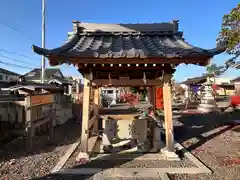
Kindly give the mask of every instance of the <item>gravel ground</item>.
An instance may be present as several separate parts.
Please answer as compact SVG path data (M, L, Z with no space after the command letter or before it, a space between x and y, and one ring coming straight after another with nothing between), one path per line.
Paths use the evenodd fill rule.
M222 113L217 115L213 113L206 115L191 115L179 117L178 115L174 123L175 127L175 138L180 142L201 160L205 164L215 172L211 175L204 175L200 174L194 175L183 175L185 174L168 175L173 180L237 180L240 176L239 154L240 143L239 126L233 128L232 124L232 120L237 120L240 116L239 112L235 112L231 113ZM140 160L126 161L121 160L107 161L98 161L96 160L87 165L83 165L80 167L85 168L89 167L94 168L124 167L126 168L135 167L185 167L193 167L186 158L181 162L169 162L161 160L159 161L144 161ZM36 179L81 179L90 180L94 177L74 175L49 175L49 176ZM67 163L64 168L76 166L75 159L78 153L78 149L77 149ZM127 178L109 178L112 180L122 179L127 180ZM108 180L108 177L103 179ZM143 179L153 180L148 178ZM136 178L140 180L142 178Z
M75 165L74 169L75 168L101 168L105 169L112 168L157 168L176 167L174 168L181 167L191 167L193 166L191 162L190 162L186 159L185 159L181 161L176 161L156 160L113 160L115 161L109 160L95 160L87 164L83 165Z
M70 120L65 124L54 128L54 132L51 139L46 135L39 136L34 138L33 147L32 151L28 153L25 150L25 140L22 138L17 139L6 147L4 149L0 156L0 179L20 180L25 179L31 179L37 177L43 176L49 173L59 160L60 157L64 154L67 149L80 135L79 126L76 126L75 120Z
M93 176L88 176L72 175L51 175L46 177L35 179L36 180L46 180L44 179L51 180L93 180ZM105 177L104 180L161 180L160 178L132 178L111 178ZM102 180L104 179L96 179L98 180Z
M201 118L195 118L196 121L192 123L186 122L185 124L183 119L179 121L186 125L183 130L185 129L186 134L175 134L185 147L189 148L193 154L201 160L207 166L214 171L212 175L203 175L199 174L195 175L178 174L174 175L168 175L173 180L235 180L239 179L240 175L240 126L227 125L233 120L239 120L240 116L239 112L225 113L217 117L217 118L211 115L208 119L206 115ZM188 126L192 125L192 129ZM187 121L189 119L185 119Z
M184 157L181 161L177 161L157 160L143 160L119 159L118 157L124 156L129 157L130 154L112 154L111 157L108 157L104 159L103 158L94 160L84 165L80 165L76 164L75 160L79 152L79 147L78 147L73 154L66 163L63 168L107 168L105 169L112 168L155 168L174 167L196 167L190 160ZM141 156L141 154L138 155Z

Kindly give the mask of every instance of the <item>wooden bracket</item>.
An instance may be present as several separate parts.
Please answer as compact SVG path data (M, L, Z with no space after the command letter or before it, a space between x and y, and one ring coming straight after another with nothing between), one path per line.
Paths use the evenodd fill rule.
M145 72L143 72L143 78L144 84L146 84L146 80L147 81Z

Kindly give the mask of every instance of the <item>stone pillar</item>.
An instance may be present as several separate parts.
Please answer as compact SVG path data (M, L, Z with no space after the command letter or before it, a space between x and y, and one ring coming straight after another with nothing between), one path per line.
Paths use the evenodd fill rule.
M79 90L80 87L78 86L80 86L78 82L76 82L76 94L79 94L80 91Z
M112 104L116 104L116 100L117 94L116 93L116 89L114 89L113 92L113 97Z
M204 85L204 90L203 88L202 94L201 103L199 104L198 109L199 110L203 112L208 112L215 111L217 109L217 105L215 99L212 94L213 93L212 84L210 82L206 82Z
M68 85L68 94L72 94L72 85Z

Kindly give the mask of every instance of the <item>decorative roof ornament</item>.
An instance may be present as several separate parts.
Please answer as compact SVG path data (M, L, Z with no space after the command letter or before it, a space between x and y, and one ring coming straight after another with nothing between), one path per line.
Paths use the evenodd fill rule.
M174 26L174 32L177 33L179 29L179 20L173 20L172 22Z
M93 55L95 57L99 57L99 53L98 52L94 52Z

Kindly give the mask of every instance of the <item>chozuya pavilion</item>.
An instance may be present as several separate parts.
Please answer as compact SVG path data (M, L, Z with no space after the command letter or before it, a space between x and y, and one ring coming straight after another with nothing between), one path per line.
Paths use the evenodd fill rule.
M90 90L94 90L95 94L98 94L95 98L94 103L99 105L98 89L102 86L110 86L115 87L124 86L128 87L135 86L150 87L151 96L150 100L155 108L156 102L156 92L154 89L158 87L163 87L163 98L164 102L166 142L165 152L170 156L174 154L174 141L172 115L171 86L171 78L177 66L182 63L187 64L193 64L201 66L207 66L210 60L213 56L222 52L226 49L220 46L212 49L205 49L188 44L183 37L183 32L179 31L179 21L163 23L141 24L105 24L85 23L77 21L73 21L73 32L69 37L68 41L60 47L53 49L45 49L33 45L33 51L39 55L43 55L49 60L49 64L53 66L65 63L74 65L84 77L84 90L81 144L81 151L86 155L90 151L88 147L93 134L91 132L98 132L98 127L92 128L93 119L89 119ZM153 142L159 141L159 134L154 136Z

